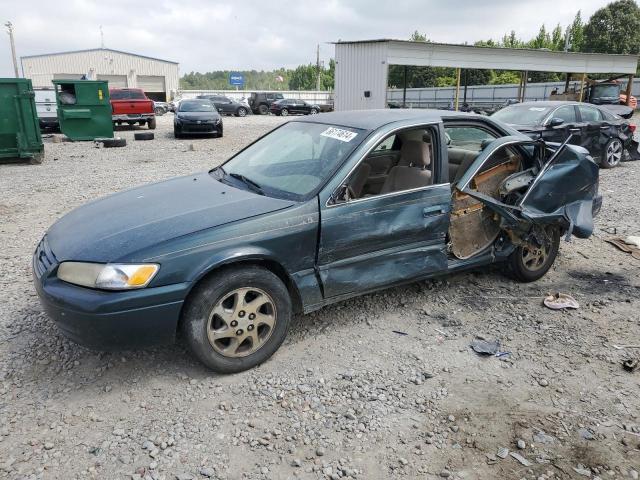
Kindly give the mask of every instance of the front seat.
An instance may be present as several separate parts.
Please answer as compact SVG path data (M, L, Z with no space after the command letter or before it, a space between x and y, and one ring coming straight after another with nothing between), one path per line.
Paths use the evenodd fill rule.
M362 191L369 177L371 170L371 166L363 161L355 170L348 183L349 193L349 197L354 199L361 197Z
M431 162L428 144L422 141L408 140L402 143L399 164L391 169L386 179L380 192L381 194L423 187L431 184L431 173L428 169Z

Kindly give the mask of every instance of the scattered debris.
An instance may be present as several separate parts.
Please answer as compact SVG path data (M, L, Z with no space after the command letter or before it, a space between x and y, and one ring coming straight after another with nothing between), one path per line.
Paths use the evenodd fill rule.
M629 236L625 237L624 242L628 245L632 245L638 248L640 248L640 236Z
M499 340L489 341L485 340L483 337L478 336L471 342L470 346L475 352L479 354L490 355L495 355L499 352L500 348L500 344Z
M588 477L591 477L591 470L580 463L578 466L573 468L574 471L580 475Z
M595 439L595 435L589 430L585 428L578 429L578 433L581 438L585 440L593 440Z
M497 457L498 457L502 459L506 458L509 454L509 449L508 449L504 447L500 447L498 450L497 455L496 453Z
M523 449L526 447L526 444L524 440L520 439L518 439L517 442L517 448L522 450Z
M552 436L547 434L543 431L539 430L536 434L533 435L533 439L534 443L542 444L546 445L551 444L555 442L555 437Z
M623 367L626 371L630 372L634 372L640 365L640 361L637 359L628 359L623 362Z
M616 237L611 239L606 239L607 242L613 245L623 252L631 254L633 258L640 260L640 247L637 246L635 242L638 237L625 237L628 239L632 238L634 243L628 244L626 240L619 237Z
M408 334L408 333L400 331L394 330L392 330L392 333L395 333L402 336L407 336Z
M613 344L612 347L618 350L620 350L628 348L634 349L635 348L640 348L640 345L617 345Z
M549 295L545 297L543 301L544 305L551 309L555 310L568 309L566 308L574 309L578 309L579 305L577 301L571 296L567 294L561 293L557 293L554 295Z
M530 461L529 461L521 455L515 452L510 452L510 455L524 466L528 467L532 465Z

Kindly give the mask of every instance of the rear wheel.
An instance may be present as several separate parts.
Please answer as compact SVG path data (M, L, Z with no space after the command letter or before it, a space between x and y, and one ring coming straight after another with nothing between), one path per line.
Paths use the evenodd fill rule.
M237 116L240 117L245 117L247 114L247 109L243 107L239 107L237 110Z
M602 155L601 161L600 163L602 167L608 169L613 168L619 165L622 159L624 152L623 144L621 140L617 138L612 138L606 145Z
M258 110L259 114L263 115L267 115L269 112L269 108L267 105L263 104L261 104L260 106L259 104Z
M280 346L286 337L291 315L291 301L287 288L277 276L268 270L258 267L242 267L218 272L198 286L190 298L185 308L182 327L191 350L197 358L212 370L222 373L233 373L249 369L267 360Z
M548 227L540 232L540 244L536 242L522 246L517 247L508 260L508 264L511 274L518 280L522 282L532 282L537 280L546 274L553 264L559 250L560 232L557 228Z
M154 117L148 121L148 128L151 130L155 130L156 128L156 118Z
M317 109L316 108L312 108L310 111L310 114L313 115L317 114L319 113Z
M281 111L281 115L284 116L288 116L289 112L287 108L283 108Z

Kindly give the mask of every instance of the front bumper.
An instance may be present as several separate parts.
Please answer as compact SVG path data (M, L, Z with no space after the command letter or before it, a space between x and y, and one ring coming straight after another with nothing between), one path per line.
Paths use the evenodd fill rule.
M180 124L176 124L175 127L178 132L182 134L192 134L196 135L201 134L215 134L219 136L223 133L223 123L216 124L208 123L187 123L181 122Z
M185 283L127 291L102 291L76 286L59 280L56 275L57 265L41 273L42 269L38 264L38 257L34 255L33 275L36 291L46 312L56 323L63 334L74 342L87 347L100 350L113 350L130 349L174 342L181 309L191 284Z

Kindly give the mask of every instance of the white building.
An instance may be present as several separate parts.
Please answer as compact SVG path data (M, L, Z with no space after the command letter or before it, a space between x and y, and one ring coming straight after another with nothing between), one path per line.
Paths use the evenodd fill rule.
M560 72L586 75L596 73L626 74L633 78L638 65L638 55L620 55L589 53L560 52L547 50L517 49L444 44L384 39L379 40L341 41L335 43L335 85L334 104L337 111L345 110L385 108L387 103L388 71L390 65L449 67L457 68L458 76L461 69L487 69L520 71L524 73L531 71ZM524 97L527 76L523 75L523 82L519 96Z
M104 48L93 49L27 56L21 57L23 76L32 80L33 87L52 87L51 81L55 79L79 79L83 77L92 80L108 80L110 88L142 88L151 99L163 101L170 100L179 87L179 66L177 62L159 59L121 51Z

